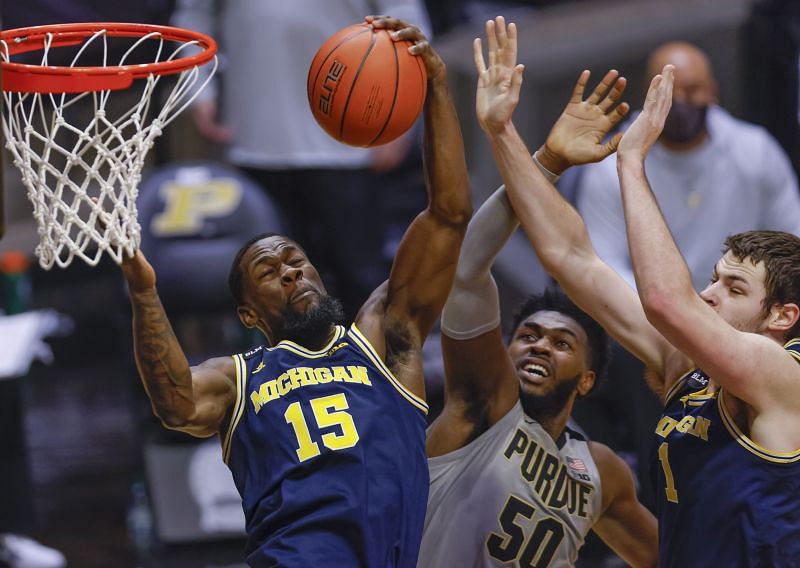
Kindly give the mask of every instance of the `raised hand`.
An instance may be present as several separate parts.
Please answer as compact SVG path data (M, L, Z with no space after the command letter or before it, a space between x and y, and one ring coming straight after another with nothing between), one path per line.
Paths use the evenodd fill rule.
M499 16L495 19L486 22L486 36L488 47L488 60L489 64L487 68L482 51L482 44L480 38L476 38L473 43L474 59L478 77L478 83L476 97L476 114L480 125L487 132L497 132L507 125L518 102L524 66L517 63L517 31L514 23L510 23L507 28L503 16Z
M639 160L643 160L663 130L664 124L672 104L672 94L674 79L674 65L668 64L663 69L661 74L655 76L652 80L645 99L643 110L623 136L618 147L619 158L628 157Z
M619 76L617 70L610 70L586 100L582 99L590 76L589 70L584 70L577 81L571 97L563 112L552 128L538 158L552 171L559 173L569 166L601 161L616 150L622 135L617 133L609 142L602 142L611 129L616 126L629 110L629 105L619 100L626 86L626 79Z

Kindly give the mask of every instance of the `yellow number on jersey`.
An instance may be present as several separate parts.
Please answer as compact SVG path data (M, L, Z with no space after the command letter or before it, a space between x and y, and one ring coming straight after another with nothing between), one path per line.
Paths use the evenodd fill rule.
M678 503L678 496L672 471L668 459L668 442L664 442L659 446L658 455L666 480L665 494L668 501L674 503Z
M359 440L359 436L351 415L346 411L349 407L347 400L344 393L337 394L309 400L318 429L338 426L342 433L330 432L321 435L323 446L334 451L354 447ZM292 426L298 442L297 456L301 462L320 455L320 450L318 444L312 440L310 432L299 402L293 402L287 409L284 415L286 422Z

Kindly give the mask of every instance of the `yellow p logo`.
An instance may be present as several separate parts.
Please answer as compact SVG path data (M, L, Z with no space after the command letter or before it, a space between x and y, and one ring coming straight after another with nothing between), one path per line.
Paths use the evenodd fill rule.
M173 181L165 184L160 188L160 193L165 203L164 211L153 217L151 224L151 230L154 235L165 237L179 235L189 235L198 233L202 227L204 219L211 217L219 217L229 214L237 208L241 200L242 191L239 182L234 179L216 178L200 183L187 184Z

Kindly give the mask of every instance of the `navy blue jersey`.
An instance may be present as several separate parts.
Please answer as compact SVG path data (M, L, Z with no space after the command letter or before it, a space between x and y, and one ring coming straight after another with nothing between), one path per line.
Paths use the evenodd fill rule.
M800 567L800 450L789 452L770 451L756 444L743 433L727 410L725 391L707 392L708 378L700 369L686 374L669 390L663 414L656 428L653 468L659 526L660 568L721 566L730 567ZM792 340L785 347L800 362L800 340Z
M238 392L230 427L223 440L223 455L242 498L246 521L248 563L258 567L412 567L416 564L425 514L429 480L425 450L426 404L397 380L354 324L349 331L338 325L334 339L320 351L312 351L285 340L270 348L259 347L243 355L236 355Z

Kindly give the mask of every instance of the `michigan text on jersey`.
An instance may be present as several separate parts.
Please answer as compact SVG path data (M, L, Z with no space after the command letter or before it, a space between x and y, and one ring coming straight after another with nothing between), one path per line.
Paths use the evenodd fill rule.
M316 367L299 367L291 368L276 378L262 383L259 388L251 393L250 398L257 414L264 405L285 395L295 389L334 382L341 382L354 383L372 386L366 367L350 365L348 366Z

